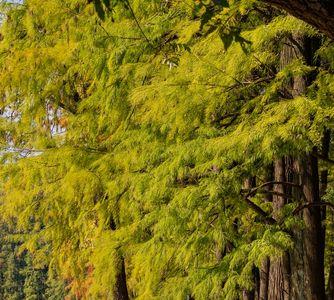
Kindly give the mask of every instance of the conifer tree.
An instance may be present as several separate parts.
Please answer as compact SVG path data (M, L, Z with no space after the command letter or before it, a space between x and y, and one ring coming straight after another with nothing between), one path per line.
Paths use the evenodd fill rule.
M40 299L44 299L46 278L45 274L46 275L44 270L39 270L34 268L32 261L32 260L29 254L27 254L25 260L26 265L23 272L24 274L24 285L23 289L24 295L24 299L36 300Z
M59 278L58 278L51 272L49 272L49 276L47 280L47 285L45 293L45 299L52 300L61 300L65 299L66 295L66 286L64 281Z
M22 278L19 273L18 262L15 257L14 253L9 253L7 258L6 265L6 270L4 274L3 289L3 293L4 299L14 300L18 300L23 298L23 285Z
M331 175L331 141L325 134L333 125L333 45L315 29L280 10L270 8L259 1L221 1L163 0L93 1L28 0L22 5L8 8L1 32L0 52L1 134L2 159L1 178L1 215L9 222L14 221L24 243L21 247L42 259L61 278L59 282L50 273L47 297L73 296L84 299L282 299L290 298L324 299L326 276L328 296L331 292L332 252L329 246L332 233L329 210L333 207ZM28 263L24 292L32 297L42 294L34 268Z

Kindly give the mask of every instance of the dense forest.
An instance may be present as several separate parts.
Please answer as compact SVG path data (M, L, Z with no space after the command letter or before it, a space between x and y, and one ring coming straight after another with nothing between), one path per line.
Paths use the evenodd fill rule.
M334 300L334 3L330 0L27 0L0 2L0 299L9 300L71 299L144 300L154 299L207 300Z

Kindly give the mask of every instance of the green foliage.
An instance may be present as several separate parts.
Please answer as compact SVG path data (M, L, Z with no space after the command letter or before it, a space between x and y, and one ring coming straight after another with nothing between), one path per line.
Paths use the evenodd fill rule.
M22 279L20 276L19 271L17 265L18 263L15 257L14 253L9 253L8 258L6 262L6 270L4 273L3 291L3 295L5 299L16 300L22 299L23 294L22 291Z
M51 297L59 297L56 299L64 299L66 294L61 290L64 289L64 281L58 278L54 275L53 280L47 280L47 275L51 276L51 273L46 266L47 262L45 259L34 257L29 253L20 249L22 244L22 236L13 230L14 225L9 226L3 222L1 223L0 250L0 283L1 281L0 298L4 299L54 299ZM56 294L49 294L49 290Z
M49 273L47 289L45 276L29 260L22 291L9 284L17 271L11 266L16 259L12 255L4 278L6 294L18 300L24 291L27 299L38 299L45 289L48 299L61 299L68 294L90 299L111 298L120 267L120 260L125 259L128 288L135 299L236 299L244 290L252 287L252 271L266 255L277 259L285 250L293 248L293 242L286 231L299 221L291 215L292 207L286 209L282 224L269 226L247 205L240 193L244 180L253 174L263 178L266 168L274 159L307 151L319 145L324 127L332 127L334 111L329 99L333 96L332 47L324 42L317 55L329 65L312 67L304 61L296 60L281 70L279 58L280 48L278 41L297 32L313 37L319 35L313 29L290 16L269 10L256 1L152 1L94 1L52 0L48 1L28 0L23 5L9 10L6 21L1 28L0 57L0 86L2 117L0 121L0 144L2 149L1 186L1 214L9 223L12 219L24 237L22 248L34 254L37 263L46 262L55 275ZM313 85L300 97L292 97L283 89L294 77L312 74L318 71ZM270 215L273 208L258 195L250 199Z
M26 266L24 270L24 275L25 277L23 290L24 294L24 299L35 300L42 299L45 293L46 285L46 274L45 270L41 269L36 269L33 264L32 259L29 254L26 256L25 263L26 261Z
M48 278L46 282L47 283L47 287L45 293L45 298L49 300L61 300L65 299L66 295L66 285L64 281L59 278L56 274L52 274L55 272L49 272L49 274Z

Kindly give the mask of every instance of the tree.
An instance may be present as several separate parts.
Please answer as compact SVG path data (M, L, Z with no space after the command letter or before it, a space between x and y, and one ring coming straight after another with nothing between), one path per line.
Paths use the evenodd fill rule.
M3 295L5 299L16 300L22 299L23 293L23 289L22 291L23 285L22 278L19 273L18 263L15 257L14 253L9 253L8 256L6 264L6 270L4 274L3 292L4 294Z
M328 239L332 230L327 226L327 247L324 255L324 223L334 199L326 192L332 184L328 179L332 171L330 155L331 142L325 134L332 126L334 111L331 99L333 95L333 45L319 39L319 33L310 26L279 10L273 10L257 1L137 1L53 1L28 0L24 5L11 9L2 30L3 39L0 44L0 87L3 113L1 143L4 149L1 173L1 211L7 222L14 219L26 242L21 247L46 259L52 270L66 282L67 288L60 287L61 292L78 298L145 299L247 299L259 297L278 299L290 298L323 299L325 288L324 272L330 279L332 262ZM63 132L57 129L60 123L64 126Z
M290 0L264 0L264 2L274 6L280 9L283 9L292 15L310 24L325 34L332 39L334 38L334 25L333 27L334 19L334 6L332 2L324 0L312 1L308 1L296 0L298 1Z
M47 283L47 287L45 293L45 298L49 300L61 300L65 299L67 293L66 292L66 285L64 281L51 271L47 274L49 275L46 282Z
M45 284L46 280L46 270L41 270L34 268L33 264L32 259L28 253L25 260L26 266L23 271L24 275L24 285L23 289L24 295L24 299L35 300L43 299L44 297L46 286Z

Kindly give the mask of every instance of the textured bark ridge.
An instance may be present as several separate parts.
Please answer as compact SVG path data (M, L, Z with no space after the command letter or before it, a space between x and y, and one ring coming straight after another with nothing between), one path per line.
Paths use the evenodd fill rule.
M312 300L318 300L325 299L324 267L324 243L322 231L321 208L319 207L311 207L304 210L303 217L305 225L304 236L304 259L305 281L305 285L307 293L307 299ZM306 202L314 204L320 202L319 191L319 186L318 165L317 158L311 155L307 155L298 161L301 181Z
M304 298L310 300L325 299L324 259L324 230L322 223L324 216L322 212L322 208L314 206L303 210L303 219L305 224L305 228L302 234L302 244L304 252L303 255L303 266L304 280L305 288L303 292L306 294ZM314 204L321 202L319 186L320 185L318 161L316 155L312 155L318 151L314 148L314 153L310 153L302 155L295 161L295 171L298 175L305 203ZM303 37L297 35L292 37L299 45L295 50L296 56L307 60L312 55L307 55L307 51L301 50L304 49L312 51L312 48ZM294 79L292 95L295 97L305 92L306 83L306 79L302 77L298 77ZM298 285L298 281L294 283Z
M290 293L290 275L289 256L288 252L281 257L277 259L270 262L269 275L268 299L284 300L288 300ZM275 161L274 166L274 180L278 182L286 182L286 162L284 158ZM282 209L286 203L286 199L284 197L275 195L273 198L273 215L275 219L278 219ZM281 194L285 194L286 193L284 185L274 185L274 191Z
M325 34L332 39L334 39L334 1L330 0L262 0L264 2L286 11L292 15L308 23L316 28Z

